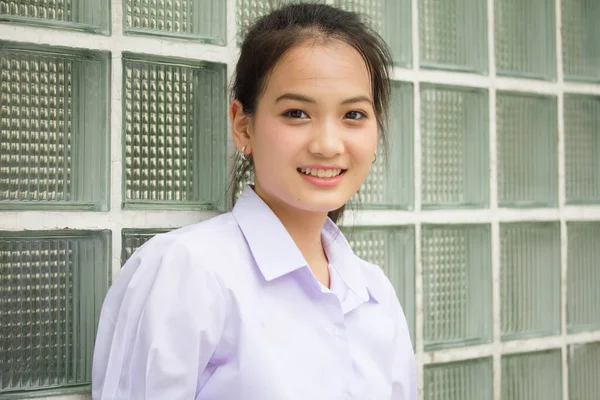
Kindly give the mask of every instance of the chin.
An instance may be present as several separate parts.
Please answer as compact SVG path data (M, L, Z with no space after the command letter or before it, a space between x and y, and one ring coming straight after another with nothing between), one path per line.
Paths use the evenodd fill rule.
M300 198L304 199L301 201L297 201L293 204L296 208L311 212L320 213L328 213L336 210L344 206L348 202L350 197L340 195L330 196L334 193L325 194L316 192L305 196L297 196L296 199Z

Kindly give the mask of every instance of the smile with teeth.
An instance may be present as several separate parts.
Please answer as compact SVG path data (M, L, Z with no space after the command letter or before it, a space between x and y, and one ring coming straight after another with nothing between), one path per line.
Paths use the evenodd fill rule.
M346 170L338 169L327 169L305 168L300 168L297 170L304 174L321 178L330 178L335 177L339 175Z

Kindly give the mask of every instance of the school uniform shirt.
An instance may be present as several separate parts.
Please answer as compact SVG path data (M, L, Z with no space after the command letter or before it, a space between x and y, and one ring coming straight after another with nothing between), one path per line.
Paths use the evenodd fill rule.
M345 399L368 400L415 400L417 390L415 361L405 318L392 286L380 268L358 258L334 223L329 218L322 229L322 240L329 263L330 289L319 283L282 223L250 186L246 188L232 212L155 237L138 249L125 265L103 303L94 353L92 387L94 399L299 400L328 400Z

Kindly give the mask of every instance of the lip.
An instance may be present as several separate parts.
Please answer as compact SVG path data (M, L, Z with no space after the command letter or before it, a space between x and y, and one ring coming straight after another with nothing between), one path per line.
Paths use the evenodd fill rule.
M318 187L325 188L329 188L337 186L341 181L345 175L346 169L341 168L336 166L327 166L329 167L321 166L312 166L308 167L301 167L304 168L331 169L343 169L342 173L334 177L324 178L317 177L312 175L308 175L298 171L302 178L309 183Z

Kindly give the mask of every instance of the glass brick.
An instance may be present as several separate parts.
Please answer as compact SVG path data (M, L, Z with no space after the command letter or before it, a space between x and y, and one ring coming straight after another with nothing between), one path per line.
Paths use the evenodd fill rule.
M124 54L124 100L123 104L124 154L124 208L185 209L223 209L225 204L226 182L226 81L224 65L180 60L169 60Z
M381 267L394 286L396 293L401 304L407 321L413 343L415 338L415 236L413 227L352 227L344 229L344 233L356 255L366 261Z
M495 32L495 53L497 74L550 80L554 80L556 76L555 2L549 1L495 0L494 20Z
M405 82L393 82L391 94L390 121L387 133L387 144L388 148L387 157L385 156L383 142L379 142L377 162L372 165L370 172L357 195L350 202L366 209L412 209L414 204L414 173L413 164L414 160L413 129L413 85Z
M424 368L424 400L493 400L493 362L491 357L472 360L440 364L426 365Z
M498 202L501 207L556 207L558 200L558 144L557 121L557 103L555 97L538 96L519 93L499 92L497 96L497 107L496 111L497 123L498 195Z
M423 300L424 304L424 346L426 351L444 348L488 343L492 340L491 251L489 225L424 225L422 229Z
M63 209L104 211L108 209L109 181L109 54L104 52L79 51L4 42L0 43L0 210Z
M136 250L153 237L159 234L170 231L170 229L126 229L128 228L122 230L122 242L121 261L121 265L124 265L129 258L133 255Z
M411 67L412 61L412 35L411 0L335 0L334 4L339 7L348 11L356 12L362 14L371 25L382 37L387 43L391 50L393 59L395 65L403 67Z
M486 73L488 72L487 6L485 1L475 0L419 0L420 63L423 68L438 68Z
M597 400L600 393L600 342L594 342L585 344L573 344L568 347L569 400Z
M110 0L1 0L0 5L0 21L59 28L80 30L92 33L99 33L107 35L110 33Z
M102 303L110 282L110 231L34 231L14 232L0 231L0 317L3 322L0 326L0 396L22 395L33 390L51 388L70 388L90 384L94 339Z
M562 22L561 26L564 76L565 80L599 82L600 78L600 35L600 3L595 0L561 0Z
M600 203L600 97L574 95L566 94L564 98L565 155L566 183L566 202L572 204Z
M511 355L506 355L502 357L502 367L501 400L562 400L562 369L561 352L559 348L555 350Z
M600 329L600 222L567 222L568 243L567 256L568 260L567 279L567 324L569 332Z
M464 89L426 84L421 84L421 130L422 162L422 196L423 208L452 207L486 207L489 202L489 140L488 99L486 90Z
M143 34L194 40L221 45L226 45L226 1L220 0L123 0L123 16L124 32L132 34Z
M501 326L502 340L508 340L556 334L560 333L560 237L559 224L554 222L542 222L538 223L504 223L500 225L501 281Z

